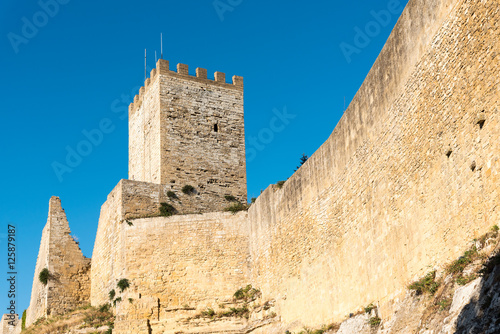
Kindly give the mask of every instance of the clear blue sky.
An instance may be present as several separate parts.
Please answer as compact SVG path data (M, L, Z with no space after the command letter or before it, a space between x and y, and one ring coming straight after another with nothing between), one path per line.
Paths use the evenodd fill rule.
M257 144L247 142L247 154L252 153L247 162L248 198L255 197L270 184L290 177L302 153L310 155L327 139L343 113L345 99L347 106L359 88L387 39L407 0L361 1L276 1L253 0L114 1L94 2L75 0L59 0L59 7L41 5L46 2L5 0L0 3L1 129L0 133L2 189L0 193L0 305L4 314L8 303L6 278L6 235L8 222L17 226L17 309L20 314L28 306L41 233L46 222L49 197L60 196L74 234L78 236L84 255L91 256L101 206L112 188L128 174L128 125L119 112L125 108L144 81L144 48L148 49L148 67L154 67L154 51L160 49L160 31L164 36L164 58L170 61L171 69L180 62L190 65L190 72L199 67L245 78L245 129L247 138L257 138ZM74 149L85 138L82 131L95 129L106 118L112 122L113 130L70 172L58 179L52 165L55 161L65 164L67 146ZM275 110L283 111L296 116L278 131L268 132ZM368 29L370 36L356 39L359 30ZM393 13L376 17L372 13L392 9Z

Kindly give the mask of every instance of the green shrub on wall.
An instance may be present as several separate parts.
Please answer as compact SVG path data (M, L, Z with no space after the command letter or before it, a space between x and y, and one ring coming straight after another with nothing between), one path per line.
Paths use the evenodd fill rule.
M189 195L190 194L194 193L195 189L193 186L189 185L185 185L184 187L183 185L182 192Z
M128 279L122 279L117 283L117 287L121 290L119 291L122 292L127 289L130 285L130 283Z
M21 328L23 331L26 327L26 310L24 310L22 316Z
M177 211L173 205L166 203L160 203L160 209L159 207L160 214L161 216L165 216L166 217L171 216L177 213Z
M42 284L47 285L48 281L50 277L50 273L48 269L49 268L44 268L39 274L39 280Z

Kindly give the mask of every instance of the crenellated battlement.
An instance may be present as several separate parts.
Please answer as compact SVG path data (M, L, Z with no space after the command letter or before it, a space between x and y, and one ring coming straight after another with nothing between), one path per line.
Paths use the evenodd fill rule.
M151 70L149 78L146 79L144 85L140 88L139 93L135 96L133 101L129 106L129 112L132 112L141 106L145 94L156 78L158 74L171 76L191 80L202 83L205 83L209 85L215 85L226 88L234 89L242 91L244 86L243 81L243 77L239 76L232 76L232 83L226 83L226 73L215 71L213 80L208 78L208 73L207 69L201 68L196 68L196 72L195 76L189 74L189 65L178 63L175 71L171 71L170 68L169 61L161 59L156 62L156 68Z

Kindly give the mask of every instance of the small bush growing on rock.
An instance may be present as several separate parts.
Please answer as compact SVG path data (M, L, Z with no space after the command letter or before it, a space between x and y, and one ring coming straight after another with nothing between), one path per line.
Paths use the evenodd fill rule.
M365 313L369 313L374 309L377 307L375 306L371 303L369 305L364 308Z
M474 261L478 257L478 253L477 249L474 245L472 248L468 250L458 259L453 262L446 268L446 272L450 274L461 274L467 265L468 265Z
M130 285L130 283L128 279L122 279L117 283L117 287L121 290L119 291L122 292L127 289Z
M102 313L109 312L110 306L110 304L108 303L101 305L98 310L100 311L98 312L104 312Z
M371 327L378 327L380 325L381 321L382 320L378 317L371 317L368 321Z
M285 183L287 181L278 181L276 184L279 190L280 189L281 189Z
M174 193L176 192L171 191L167 191L167 196L171 199L178 199L178 196Z
M171 216L177 213L177 210L171 204L165 203L160 203L160 209L159 207L160 214L161 216L165 216L166 217Z
M456 283L459 285L465 285L477 278L478 277L474 274L470 274L472 275L465 276L461 276L456 279Z
M194 193L195 189L193 186L189 185L185 185L184 187L183 185L182 192L185 194L189 195L193 193Z
M433 271L429 273L426 276L419 280L410 284L408 288L411 290L415 290L418 296L424 293L429 293L432 295L436 292L440 284L439 283L435 281L435 275L436 273L437 272Z
M214 317L216 313L215 312L212 308L206 308L208 309L204 311L203 310L201 314L206 317Z
M452 301L450 300L452 299L443 299L436 304L439 306L439 311L444 311L448 309L449 309L450 306Z
M256 199L257 198L253 197L252 196L251 201L252 204L255 203Z
M109 290L108 296L109 294L109 299L112 300L113 300L116 294L115 290L114 289L110 291Z
M236 212L247 210L248 208L247 206L239 202L238 202L224 209L224 211L230 212L234 214L238 213Z
M123 298L119 297L117 298L113 301L113 305L116 306L116 304L122 301L122 299Z
M236 198L232 195L226 195L225 198L226 200L232 202L236 201Z
M48 269L49 268L44 268L39 274L39 280L43 285L47 285L48 281L50 277L50 273Z
M246 302L252 301L254 300L261 295L261 294L260 290L253 288L252 285L247 285L245 288L241 288L236 291L233 296L235 300L243 300Z

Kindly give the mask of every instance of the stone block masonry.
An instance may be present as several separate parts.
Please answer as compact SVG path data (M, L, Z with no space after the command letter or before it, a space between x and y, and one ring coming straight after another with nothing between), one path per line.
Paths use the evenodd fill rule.
M277 308L283 322L314 326L341 320L347 315L371 303L379 304L382 317L390 315L393 301L404 295L408 284L436 267L458 258L473 240L499 222L500 182L500 9L498 1L442 0L411 0L362 86L330 137L298 171L280 188L270 186L249 209L252 283L261 288L265 299L277 299Z
M90 302L90 272L91 260L84 257L77 243L72 237L66 215L61 206L61 200L57 197L51 197L49 204L49 210L48 219L42 233L42 238L34 275L30 305L27 311L26 326L32 325L38 318L62 314ZM49 270L50 276L46 285L39 281L39 274L45 267Z
M217 309L222 302L232 299L234 292L249 283L249 249L248 245L247 212L241 212L235 215L221 212L196 215L188 215L139 219L133 220L133 225L123 224L122 231L123 252L121 255L125 262L123 276L131 281L131 286L122 296L123 301L117 308L117 316L119 320L115 328L118 333L148 333L148 323L154 333L162 333L167 329L175 329L178 318L186 317L186 309L192 309L191 314L199 313L208 309Z
M21 321L16 313L15 318L14 320L11 319L10 314L4 314L1 319L0 324L0 334L17 334L21 333ZM14 324L14 326L11 325Z
M93 305L99 305L109 301L108 292L116 288L116 283L122 278L130 279L138 293L147 296L157 296L171 306L186 303L200 304L204 305L206 296L225 295L232 293L248 281L248 264L249 250L246 220L246 214L214 213L179 215L166 218L161 217L141 218L157 214L159 203L163 200L162 185L126 180L121 180L109 196L102 208L93 254L91 299ZM172 273L173 277L184 277L184 279L171 281L166 272ZM214 282L212 288L208 289L209 282ZM212 278L205 282L205 275ZM190 274L194 276L186 281ZM150 270L143 266L151 266ZM199 296L195 291L201 291ZM204 260L197 259L198 255ZM176 273L176 269L183 273Z
M166 185L166 189L179 195L185 185L194 186L196 194L209 203L210 208L202 211L221 211L226 205L225 196L233 196L241 202L246 203L246 177L243 102L243 78L234 76L232 85L225 82L225 73L215 72L215 80L209 80L205 69L196 68L196 76L190 76L187 64L179 64L176 72L169 70L169 62L161 59L145 83L129 108L129 179L133 180Z

